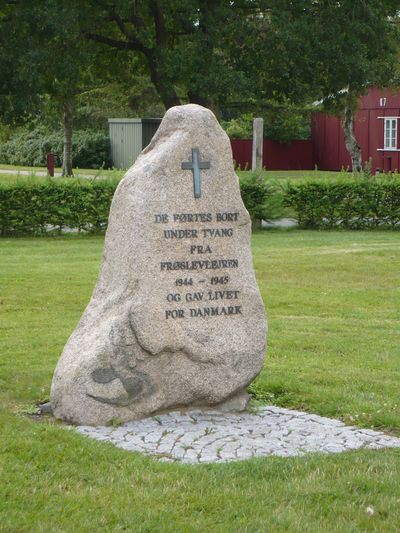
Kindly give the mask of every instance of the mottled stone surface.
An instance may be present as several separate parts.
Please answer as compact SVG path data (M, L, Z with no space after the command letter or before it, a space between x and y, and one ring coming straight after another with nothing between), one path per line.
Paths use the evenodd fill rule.
M211 411L207 412L195 411L171 413L128 423L116 428L108 427L78 427L79 432L95 439L111 443L128 451L137 451L165 461L177 461L185 463L205 463L234 461L263 456L297 456L312 452L335 453L359 449L378 449L388 447L400 447L400 439L388 436L381 432L361 429L353 426L347 426L340 421L306 413L271 406L259 409L255 414L246 413L238 414Z
M224 402L225 407L239 408L244 406L244 389L261 369L265 353L266 321L263 306L254 275L250 247L250 218L241 200L238 179L234 172L229 140L210 111L200 106L189 105L170 108L153 139L120 183L112 202L101 270L92 298L79 323L65 347L54 374L51 393L51 405L55 416L76 424L101 425L113 419L128 421L179 406L213 406ZM181 167L190 167L197 147L200 165L200 180L195 183L193 171Z

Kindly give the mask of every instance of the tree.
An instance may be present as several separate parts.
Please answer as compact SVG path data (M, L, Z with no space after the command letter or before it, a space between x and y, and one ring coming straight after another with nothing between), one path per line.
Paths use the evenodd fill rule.
M240 40L239 32L243 32L247 15L256 8L257 2L250 0L227 2L223 0L159 0L117 1L105 0L101 2L89 2L83 21L82 31L86 39L108 46L121 52L129 52L141 58L148 70L151 79L165 107L168 108L186 101L203 104L214 109L218 113L220 105L233 93L238 93L245 85L246 73L238 69L228 45L234 35Z
M29 88L30 93L35 96L48 94L59 109L62 119L64 134L62 175L67 176L72 175L72 137L74 108L77 96L91 88L99 86L102 76L113 70L117 63L111 59L104 49L82 39L80 31L80 21L81 13L78 3L73 1L61 3L56 0L32 0L28 3L21 0L16 0L8 3L6 16L2 18L0 29L10 36L18 28L18 38L10 41L16 45L16 52L8 45L8 62L16 62L17 68L10 71L7 83L10 92L16 96L18 101L22 100L20 91L13 92L20 85ZM110 65L108 70L104 69L105 64Z
M11 124L15 124L34 109L38 104L38 83L34 73L27 65L24 58L25 40L28 38L29 30L27 26L22 24L17 33L13 24L13 17L15 6L14 2L8 1L0 0L0 115L0 122Z
M398 56L398 12L399 6L397 0L375 0L371 2L364 0L300 0L296 1L284 0L275 3L272 10L271 19L272 34L271 43L274 49L279 52L279 65L283 79L288 83L281 93L291 97L296 97L308 91L316 99L322 99L326 110L338 114L341 118L346 146L352 160L353 171L358 172L362 169L362 160L361 151L353 132L353 118L360 98L370 85L387 86L396 82L393 75ZM288 86L293 81L293 87Z
M393 67L398 55L397 22L398 0L231 0L85 0L67 0L60 4L59 0L11 0L0 5L0 31L7 23L6 34L11 35L11 28L18 27L23 39L12 41L18 51L15 72L12 61L0 51L0 59L10 74L7 79L9 108L13 91L19 96L18 79L26 79L32 82L32 93L45 92L58 102L64 113L66 175L71 172L70 155L73 110L78 96L98 89L104 80L129 83L139 71L149 77L165 108L189 101L211 107L219 116L223 110L236 108L240 111L274 115L270 110L275 109L298 110L316 100L323 100L326 109L341 115L347 147L352 157L354 171L361 169L361 156L353 131L353 117L360 96L370 84L386 85L393 81Z
M27 59L31 61L37 71L42 90L51 96L59 108L63 118L64 140L63 146L62 171L63 176L72 176L72 149L73 115L76 96L95 84L95 73L92 66L97 59L96 51L93 47L81 45L79 31L79 23L80 12L73 3L61 3L56 0L46 0L28 3L22 6L21 17L27 17L31 21L30 30L30 43L32 52L27 52Z

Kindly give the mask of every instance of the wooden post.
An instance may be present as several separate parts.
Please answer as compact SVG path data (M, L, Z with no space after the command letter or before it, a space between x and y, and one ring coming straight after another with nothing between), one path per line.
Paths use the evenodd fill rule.
M263 165L263 118L255 118L253 121L253 136L252 159L252 171L261 170Z
M62 177L73 176L72 165L72 129L73 109L71 100L66 100L64 103L64 113L63 117L64 129L63 159L62 168Z

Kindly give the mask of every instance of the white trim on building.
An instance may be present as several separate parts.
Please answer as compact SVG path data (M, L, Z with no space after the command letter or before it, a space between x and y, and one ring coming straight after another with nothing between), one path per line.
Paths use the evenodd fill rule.
M393 152L400 151L398 148L398 122L399 116L379 116L376 118L384 120L384 131L383 148L378 148L377 151L391 151Z

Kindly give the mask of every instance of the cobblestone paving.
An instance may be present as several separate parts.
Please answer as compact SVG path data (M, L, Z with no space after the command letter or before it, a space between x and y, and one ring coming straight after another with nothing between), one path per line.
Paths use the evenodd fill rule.
M233 414L214 411L205 411L173 412L137 421L130 422L116 428L79 426L78 432L101 441L110 442L116 446L129 451L137 451L167 461L178 461L184 463L210 463L242 460L260 456L296 456L311 452L335 453L363 448L368 449L378 449L386 447L400 447L400 439L388 436L380 432L347 426L340 421L306 413L272 406L259 408L254 414L248 413Z

